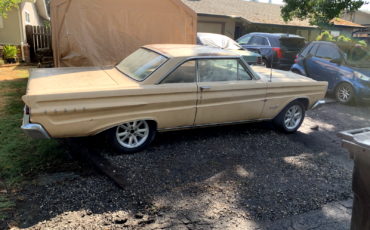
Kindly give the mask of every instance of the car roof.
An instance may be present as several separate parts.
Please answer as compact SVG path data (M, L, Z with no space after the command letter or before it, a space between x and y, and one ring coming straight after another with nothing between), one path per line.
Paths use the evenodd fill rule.
M263 33L257 32L253 32L249 34L257 35L261 35L273 37L281 37L279 38L283 37L288 38L290 37L295 38L300 38L304 39L305 38L298 35L285 33Z
M199 45L177 44L155 44L151 45L147 45L142 47L145 48L152 50L170 58L175 57L202 57L207 56L236 57L240 56L240 55L232 51L224 50L224 49L206 46Z

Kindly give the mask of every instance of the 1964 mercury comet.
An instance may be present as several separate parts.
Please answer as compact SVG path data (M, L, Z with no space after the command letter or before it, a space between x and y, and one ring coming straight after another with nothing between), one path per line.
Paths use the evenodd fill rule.
M258 121L271 120L278 130L288 133L296 131L304 120L306 110L322 105L328 82L319 82L293 73L274 70L271 82L269 69L258 67L251 68L237 53L216 48L193 45L145 45L144 46L113 67L91 67L40 69L31 70L26 94L22 99L26 103L22 128L28 136L39 139L89 136L105 131L109 141L117 150L127 153L139 151L149 146L154 138L156 131L165 131L205 126Z

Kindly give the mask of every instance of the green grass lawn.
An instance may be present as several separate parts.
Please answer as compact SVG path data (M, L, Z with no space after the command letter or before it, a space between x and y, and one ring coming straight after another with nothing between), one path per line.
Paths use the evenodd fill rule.
M21 98L25 94L28 79L23 72L19 78L0 81L0 97L3 104L0 103L0 180L5 181L6 186L12 186L26 180L32 180L38 174L51 168L61 164L65 158L65 150L59 146L57 141L53 139L49 140L34 140L26 136L21 129L23 114L24 103ZM3 209L14 205L0 194L0 216Z

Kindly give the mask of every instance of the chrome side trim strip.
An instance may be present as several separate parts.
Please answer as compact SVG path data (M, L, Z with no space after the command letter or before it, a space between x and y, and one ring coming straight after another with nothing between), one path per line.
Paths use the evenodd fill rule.
M221 126L234 124L249 123L265 121L272 120L270 119L255 119L251 120L247 120L230 122L218 123L206 124L202 125L184 126L171 128L157 129L158 132L162 132L180 130L189 129L206 127Z

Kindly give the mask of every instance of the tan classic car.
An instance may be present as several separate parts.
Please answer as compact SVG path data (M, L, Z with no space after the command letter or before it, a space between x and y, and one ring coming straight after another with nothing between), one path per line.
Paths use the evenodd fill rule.
M42 69L31 69L26 95L22 98L26 105L22 128L29 137L36 138L59 138L89 136L105 131L109 141L117 150L128 153L139 151L149 146L157 132L191 128L195 127L271 120L278 130L288 133L296 131L304 120L306 110L322 105L328 82L319 82L293 73L274 70L270 79L270 69L257 67L251 68L237 53L216 48L193 45L161 45L145 45L115 66L107 67L89 67Z

